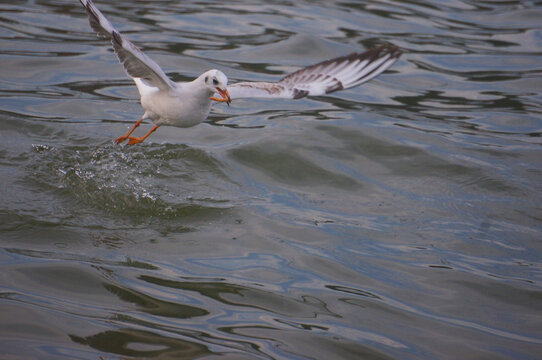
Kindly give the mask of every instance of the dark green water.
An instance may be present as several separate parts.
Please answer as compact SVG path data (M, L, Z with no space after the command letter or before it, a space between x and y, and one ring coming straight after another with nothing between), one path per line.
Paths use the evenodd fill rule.
M542 352L542 3L534 1L261 1L96 1L108 18L177 80L189 79L211 68L221 69L232 81L277 79L300 66L388 42L400 46L405 54L389 71L362 87L319 98L298 100L237 100L229 107L217 103L207 123L188 129L162 127L140 146L124 147L112 144L142 113L136 88L123 72L107 41L96 39L77 0L0 1L0 359L434 359L536 359Z

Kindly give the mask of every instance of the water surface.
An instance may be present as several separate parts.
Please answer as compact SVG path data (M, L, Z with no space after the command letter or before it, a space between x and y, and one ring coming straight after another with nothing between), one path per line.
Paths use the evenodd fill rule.
M0 2L0 349L6 358L45 359L191 359L535 359L542 352L542 115L542 5L534 1L324 1L187 1L96 1L113 24L154 59L176 80L188 80L213 67L224 71L231 80L276 80L301 66L388 42L402 47L404 55L389 71L362 87L315 98L294 101L245 99L215 106L207 122L190 129L160 128L145 143L128 148L112 143L142 115L135 86L123 72L107 41L94 37L81 4L74 0Z

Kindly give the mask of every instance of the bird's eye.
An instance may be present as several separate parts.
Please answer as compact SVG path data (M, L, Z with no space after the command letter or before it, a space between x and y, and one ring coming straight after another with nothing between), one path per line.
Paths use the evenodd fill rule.
M217 79L213 79L213 83L214 85L218 85L218 83Z

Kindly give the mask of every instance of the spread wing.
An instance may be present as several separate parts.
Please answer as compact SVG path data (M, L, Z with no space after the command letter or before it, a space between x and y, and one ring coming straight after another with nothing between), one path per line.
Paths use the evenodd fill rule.
M133 78L141 78L146 85L157 87L165 91L176 86L157 64L132 43L121 35L112 25L103 14L99 11L91 0L79 0L87 11L90 25L98 36L110 38L115 51L127 74Z
M278 82L241 82L227 86L231 98L265 97L298 99L307 96L317 96L357 86L372 79L390 67L402 54L397 46L382 46L360 53L355 53L325 61L314 65L303 68L286 76Z

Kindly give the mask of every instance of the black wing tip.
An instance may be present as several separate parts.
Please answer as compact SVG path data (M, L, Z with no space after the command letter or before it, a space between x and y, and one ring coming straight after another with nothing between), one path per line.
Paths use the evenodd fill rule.
M87 11L88 15L93 17L95 21L99 23L99 20L97 15L92 7L93 5L92 1L88 0L84 1L85 0L80 0L80 3L84 6L86 11Z
M323 65L335 62L339 63L345 61L351 62L357 60L364 60L369 57L372 60L379 58L388 54L390 54L392 58L398 58L403 54L402 50L398 46L390 44L383 44L377 47L371 48L363 52L353 52L349 54L342 56L330 59L315 65Z
M101 38L107 38L112 37L102 26L98 15L94 7L92 0L80 0L80 2L84 7L87 13L89 20L90 27L94 30L97 36Z
M89 17L89 22L92 29L97 33L98 37L102 37L111 38L114 46L117 45L121 47L123 46L123 39L119 32L116 30L109 32L103 27L100 21L100 18L96 12L92 0L79 0L86 10Z
M389 44L383 44L379 46L368 50L362 53L356 53L350 54L354 57L351 61L361 60L359 61L368 61L369 64L374 62L387 56L390 56L386 61L388 65L386 69L392 65L402 54L401 50L398 46ZM374 72L380 72L381 64L368 73L363 72L363 68L359 78L354 81L354 83L359 81L366 77L370 77ZM392 59L391 63L388 62Z
M341 63L346 62L350 63L358 60L362 61L367 59L371 62L388 54L390 54L391 58L398 59L402 54L402 50L398 46L390 44L383 44L381 45L370 49L363 52L355 52L323 61L316 64L305 67L284 76L279 82L286 80L295 76L304 71L312 69L317 67L329 65L333 63Z
M383 44L385 45L381 45L382 52L385 54L390 54L392 58L399 58L402 54L403 52L398 46L390 44Z
M348 60L352 61L357 60L364 60L368 58L374 60L383 56L390 54L392 58L398 59L402 54L402 50L398 46L391 44L382 44L382 45L370 49L364 52L359 53L355 52L345 56Z

